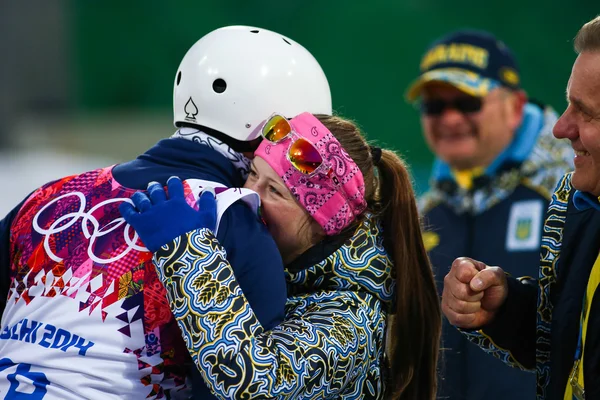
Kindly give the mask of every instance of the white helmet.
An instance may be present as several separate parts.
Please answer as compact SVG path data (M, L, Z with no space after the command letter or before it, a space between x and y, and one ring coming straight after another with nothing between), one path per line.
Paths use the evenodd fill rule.
M244 26L231 26L218 29L205 35L190 48L182 60L175 78L173 101L175 127L185 123L208 127L240 141L250 141L258 137L260 123L276 112L291 118L303 112L326 114L331 115L332 109L330 89L326 76L317 61L303 46L284 36L266 29Z

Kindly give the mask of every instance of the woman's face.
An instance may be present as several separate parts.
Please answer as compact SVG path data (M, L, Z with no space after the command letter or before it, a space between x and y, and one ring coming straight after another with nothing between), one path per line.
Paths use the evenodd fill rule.
M284 264L288 264L324 237L324 232L320 226L296 200L283 181L262 157L255 157L252 162L251 171L244 187L253 190L260 195L262 207L262 215L272 236L276 243L283 258Z

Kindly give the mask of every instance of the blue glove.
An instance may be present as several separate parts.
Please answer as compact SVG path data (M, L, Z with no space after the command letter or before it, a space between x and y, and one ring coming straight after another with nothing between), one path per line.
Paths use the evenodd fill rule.
M197 212L185 201L183 183L178 177L172 177L167 181L168 193L168 198L162 186L156 182L152 182L148 185L147 194L140 192L135 192L131 198L133 205L128 202L121 203L119 210L124 218L135 230L148 250L155 252L164 245L170 243L176 238L188 232L203 228L207 228L214 232L216 228L217 215L215 194L213 188L208 188L203 191L198 201L199 207Z

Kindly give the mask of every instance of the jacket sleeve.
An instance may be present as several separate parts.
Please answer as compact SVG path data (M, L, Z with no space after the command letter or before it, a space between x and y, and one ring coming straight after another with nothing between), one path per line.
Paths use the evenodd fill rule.
M294 317L294 310L288 310L289 317L283 323L269 331L263 329L240 288L220 244L208 229L200 229L181 236L155 253L154 262L159 276L166 288L171 308L182 331L186 344L195 363L212 392L220 399L243 398L338 398L340 390L366 373L366 364L373 356L373 334L368 330L370 314L365 306L351 296L332 292L319 293L319 302L304 299L306 309Z
M512 367L531 371L535 369L536 355L536 330L537 308L537 281L523 278L517 279L508 277L509 292L507 299L492 323L476 331L460 330L466 337L485 351Z
M239 201L230 206L223 215L218 229L217 238L227 254L227 259L232 267L236 280L244 293L259 321L264 328L268 330L281 323L284 319L287 296L287 288L285 279L283 262L278 249L266 226L259 221L255 213L243 203Z

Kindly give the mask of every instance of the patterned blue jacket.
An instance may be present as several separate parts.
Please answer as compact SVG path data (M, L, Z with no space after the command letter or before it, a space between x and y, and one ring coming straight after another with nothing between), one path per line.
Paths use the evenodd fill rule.
M512 367L533 370L537 373L537 400L562 400L571 370L573 366L579 331L581 310L588 280L600 247L600 212L594 208L579 210L574 206L570 173L558 183L547 213L542 241L539 274L537 281L529 278L509 278L509 296L492 323L482 330L462 333L486 351ZM589 304L591 308L588 324L583 365L586 399L600 399L600 295L597 289Z
M154 257L156 268L166 288L172 308L193 359L208 385L218 398L289 399L381 399L385 390L382 374L387 309L394 293L395 283L391 276L392 264L383 247L383 237L377 224L368 219L360 224L352 236L319 263L309 267L286 271L290 296L286 305L285 322L270 330L264 330L238 284L220 244L209 230L201 229L183 235L157 252Z
M572 168L573 152L568 142L555 139L551 132L557 116L550 108L543 110L534 104L527 104L523 123L512 142L486 170L485 174L475 179L473 188L469 190L458 187L452 177L449 167L440 161L435 164L431 189L420 202L427 230L424 235L439 289L443 289L443 280L455 258L466 256L494 265L498 265L514 276L537 276L544 214L557 181ZM501 400L509 398L532 398L535 393L535 376L510 368L480 351L444 320L442 343L443 348L439 396L449 400Z

